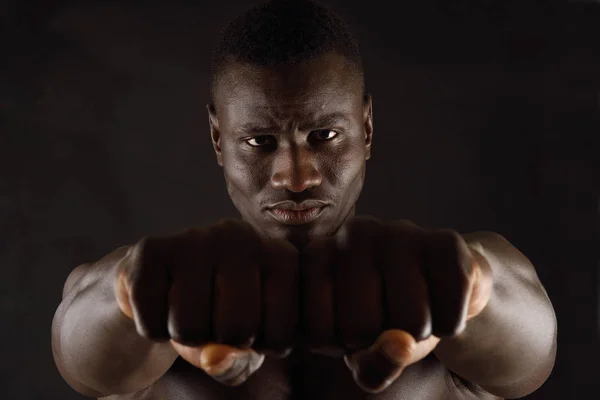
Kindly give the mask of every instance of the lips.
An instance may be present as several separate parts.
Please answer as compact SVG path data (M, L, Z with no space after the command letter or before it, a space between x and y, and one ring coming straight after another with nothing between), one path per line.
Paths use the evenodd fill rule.
M318 218L322 213L327 204L325 202L314 200L308 200L301 203L286 201L278 203L269 208L267 211L272 217L283 224L292 225L298 225L310 223Z
M322 212L323 208L311 208L297 211L292 210L276 209L269 210L269 213L277 220L282 223L292 225L296 225L305 224L313 221L319 217Z

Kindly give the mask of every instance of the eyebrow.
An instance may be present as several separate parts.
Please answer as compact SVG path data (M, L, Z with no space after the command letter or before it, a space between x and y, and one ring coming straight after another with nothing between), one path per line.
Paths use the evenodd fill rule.
M239 126L236 130L243 133L258 134L271 134L279 129L275 124L263 124L251 122L249 123L245 123Z
M342 124L349 125L351 122L349 118L343 113L336 112L334 113L326 114L317 118L313 121L306 124L301 125L299 128L302 130L308 130L331 127Z
M351 121L347 116L342 113L336 113L338 112L324 115L314 119L314 120L300 124L298 128L302 131L308 131L316 129L331 127L342 124L348 125ZM259 135L273 134L283 129L275 123L265 121L265 123L255 122L250 122L240 125L237 130L240 132Z

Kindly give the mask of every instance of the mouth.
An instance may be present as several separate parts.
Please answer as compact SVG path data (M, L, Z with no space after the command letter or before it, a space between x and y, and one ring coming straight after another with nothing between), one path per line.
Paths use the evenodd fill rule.
M294 202L285 202L279 203L267 210L269 215L279 222L288 225L300 225L309 223L315 221L323 212L327 205L326 203L319 201L307 201L299 204Z

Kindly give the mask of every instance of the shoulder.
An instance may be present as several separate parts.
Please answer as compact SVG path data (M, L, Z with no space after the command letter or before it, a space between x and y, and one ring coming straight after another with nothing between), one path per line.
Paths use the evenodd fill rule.
M79 265L70 272L63 286L62 298L64 300L75 287L84 287L88 284L94 282L97 274L90 274L95 276L90 276L89 271L95 271L99 273L104 273L108 266L117 260L125 256L125 255L131 246L127 245L128 246L121 246L98 261L93 263L86 263Z

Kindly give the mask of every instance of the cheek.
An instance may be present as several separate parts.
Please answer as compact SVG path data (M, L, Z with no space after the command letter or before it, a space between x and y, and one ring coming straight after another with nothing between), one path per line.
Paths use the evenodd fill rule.
M332 161L327 163L325 169L327 171L328 179L331 182L332 186L350 189L357 184L362 185L362 181L364 177L365 165L365 158L364 145L362 148L356 143L351 143L337 154L329 159Z
M228 190L231 196L240 197L251 197L259 192L263 185L265 168L255 161L257 160L251 160L246 156L233 151L231 149L223 148L223 167L224 173L227 183Z

